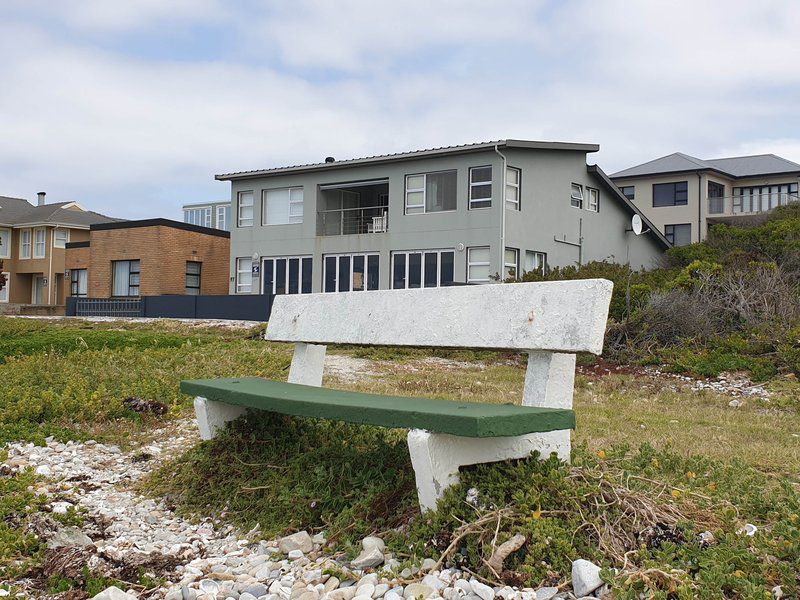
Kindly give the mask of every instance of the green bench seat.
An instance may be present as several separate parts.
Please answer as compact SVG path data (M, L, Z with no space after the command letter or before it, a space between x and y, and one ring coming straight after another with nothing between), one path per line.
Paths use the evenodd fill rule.
M302 385L249 377L182 381L180 388L183 393L233 405L288 415L320 418L392 428L418 429L473 438L494 438L563 430L576 428L574 411L567 409L530 407L507 404L493 404L380 395Z

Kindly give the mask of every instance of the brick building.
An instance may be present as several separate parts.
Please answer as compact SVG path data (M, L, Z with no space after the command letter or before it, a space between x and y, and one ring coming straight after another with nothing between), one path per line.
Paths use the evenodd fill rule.
M66 244L66 276L70 282L70 296L98 298L151 296L169 294L186 295L224 295L228 293L230 232L164 219L150 219L91 225L88 240Z

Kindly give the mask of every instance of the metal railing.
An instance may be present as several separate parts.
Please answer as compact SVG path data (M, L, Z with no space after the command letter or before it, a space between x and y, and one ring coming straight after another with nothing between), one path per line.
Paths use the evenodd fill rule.
M78 298L76 301L75 316L125 317L138 317L142 315L142 302L140 298L112 298L108 299L86 298Z
M325 236L376 233L383 233L388 231L388 209L384 206L375 206L371 207L363 207L317 211L317 236Z
M796 195L783 192L772 193L708 198L708 215L754 215L768 212L780 206L784 206L791 203L800 202L800 198Z

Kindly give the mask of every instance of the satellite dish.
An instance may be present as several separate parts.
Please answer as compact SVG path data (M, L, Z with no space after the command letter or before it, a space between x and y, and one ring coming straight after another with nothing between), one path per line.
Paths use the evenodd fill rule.
M641 235L643 226L641 217L638 213L634 214L631 220L631 228L635 235Z

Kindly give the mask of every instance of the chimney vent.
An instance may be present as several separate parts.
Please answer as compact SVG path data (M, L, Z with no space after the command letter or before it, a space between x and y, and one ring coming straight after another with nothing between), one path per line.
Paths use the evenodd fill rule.
M335 162L335 158L331 156L329 156L325 158L325 163L331 163Z
M46 192L39 192L37 193L38 201L38 206L42 206L45 205L45 200Z

